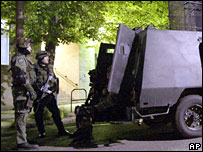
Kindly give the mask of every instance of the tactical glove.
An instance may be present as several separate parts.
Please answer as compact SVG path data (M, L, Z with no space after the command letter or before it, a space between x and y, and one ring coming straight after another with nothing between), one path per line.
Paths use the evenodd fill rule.
M37 95L33 88L30 84L26 84L25 86L26 88L30 93L30 98L33 102L36 98L37 100Z
M33 103L30 99L29 102L28 100L26 105L28 108L32 108L33 107Z
M31 97L30 97L32 101L36 100L37 98L37 96L35 92L31 92L30 95L31 93Z
M29 91L27 91L26 96L27 96L27 100L26 107L28 108L32 108L33 106L33 102L31 100L31 95Z

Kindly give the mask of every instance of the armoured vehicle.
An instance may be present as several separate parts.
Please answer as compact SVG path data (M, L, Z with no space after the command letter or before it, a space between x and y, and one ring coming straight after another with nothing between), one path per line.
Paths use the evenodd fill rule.
M94 105L100 102L100 99L105 98L109 92L117 94L118 100L116 106L102 113L99 113L94 119L94 121L119 121L124 120L133 121L137 119L143 120L146 125L153 126L163 124L172 123L182 136L188 138L202 136L202 32L198 31L163 30L159 30L153 27L149 26L143 30L142 28L134 28L133 30L122 24L120 24L117 34L116 44L109 44L101 43L96 69L89 72L90 76L90 86L92 86L88 99L86 102L87 105ZM110 72L110 77L106 76L108 72ZM106 88L106 93L103 92Z

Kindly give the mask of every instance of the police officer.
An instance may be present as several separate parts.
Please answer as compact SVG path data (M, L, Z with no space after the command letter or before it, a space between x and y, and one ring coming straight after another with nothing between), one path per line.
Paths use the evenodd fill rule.
M15 119L17 134L17 139L16 137L17 144L17 148L20 149L34 149L38 148L38 145L33 145L28 143L27 139L26 128L26 120L28 115L31 110L33 101L37 98L36 93L33 88L32 85L33 84L35 79L35 75L34 66L31 61L27 56L31 53L31 40L27 38L23 38L21 37L16 40L16 49L17 49L16 53L12 56L11 61L11 69L13 81L12 82L12 92L14 104L15 114Z
M103 96L103 98L101 95L100 102L95 104L96 105L91 105L85 104L81 106L77 106L75 110L76 117L76 121L77 131L71 136L73 139L73 140L70 145L71 146L78 148L85 147L97 147L96 143L95 145L93 134L92 136L93 127L92 125L93 121L98 114L99 113L103 112L115 106L115 102L117 99L117 94L107 92L107 88L104 88L102 92ZM107 79L109 79L110 75L110 71L111 67L110 66L107 70Z
M97 116L103 112L105 112L111 108L111 110L115 108L119 105L121 105L121 107L126 107L126 105L122 103L122 100L126 102L129 100L129 101L133 101L134 100L133 98L134 94L131 95L131 91L133 90L133 86L132 81L129 81L127 86L130 88L122 90L121 94L117 94L110 92L108 92L107 88L104 88L102 92L103 96L98 97L101 99L99 103L92 105L85 104L81 106L76 107L75 111L76 117L76 122L77 130L72 136L73 140L70 145L71 146L78 148L87 147L97 147L97 146L94 141L93 135L92 134L93 128L92 124L94 119L96 115ZM107 70L107 79L111 78L110 77L110 72L111 68L110 66ZM111 116L112 114L114 118L116 115L111 112Z
M58 109L56 98L54 94L57 90L57 79L53 71L53 67L50 63L49 65L49 60L48 53L45 51L41 51L36 54L37 64L35 64L36 80L35 87L34 87L38 95L38 97L36 101L35 99L34 106L35 118L36 124L38 128L39 133L39 137L44 138L46 135L43 120L43 112L45 107L45 105L48 109L52 114L53 119L58 129L58 136L70 136L71 134L67 131L65 129L61 120L59 107ZM45 86L50 75L53 78L48 82L50 86L48 88L51 93L50 93L42 92L44 91L40 89L44 86Z
M72 139L73 137L72 143L71 141L70 146L77 148L91 147L92 148L97 147L97 146L94 141L94 138L92 134L93 129L92 122L93 124L93 120L97 114L102 112L106 110L115 106L115 102L117 99L117 95L112 93L108 93L110 94L104 100L97 104L92 106L93 105L87 106L88 105L77 106L75 110L76 118L76 123L77 129L71 137Z

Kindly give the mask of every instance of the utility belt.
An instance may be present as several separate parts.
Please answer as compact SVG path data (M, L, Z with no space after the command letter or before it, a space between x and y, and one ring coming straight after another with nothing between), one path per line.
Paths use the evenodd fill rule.
M23 87L22 83L20 83L17 81L13 81L13 87Z
M16 92L20 92L26 94L27 90L25 86L14 85L14 83L11 87L11 89L15 91Z
M13 92L14 104L16 112L21 113L30 113L32 108L32 101L30 99L30 95L29 91L27 91L25 87L13 86L13 90L12 90Z

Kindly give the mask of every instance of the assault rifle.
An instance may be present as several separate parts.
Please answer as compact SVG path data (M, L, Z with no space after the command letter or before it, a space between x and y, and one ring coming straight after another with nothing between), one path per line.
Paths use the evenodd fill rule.
M50 86L50 82L53 78L53 76L51 75L49 75L47 80L45 84L40 88L40 90L42 93L41 97L35 101L39 103L38 104L36 111L36 113L38 109L40 104L40 101L44 98L49 94L50 94L54 92L54 90L50 90L48 89L52 86Z

